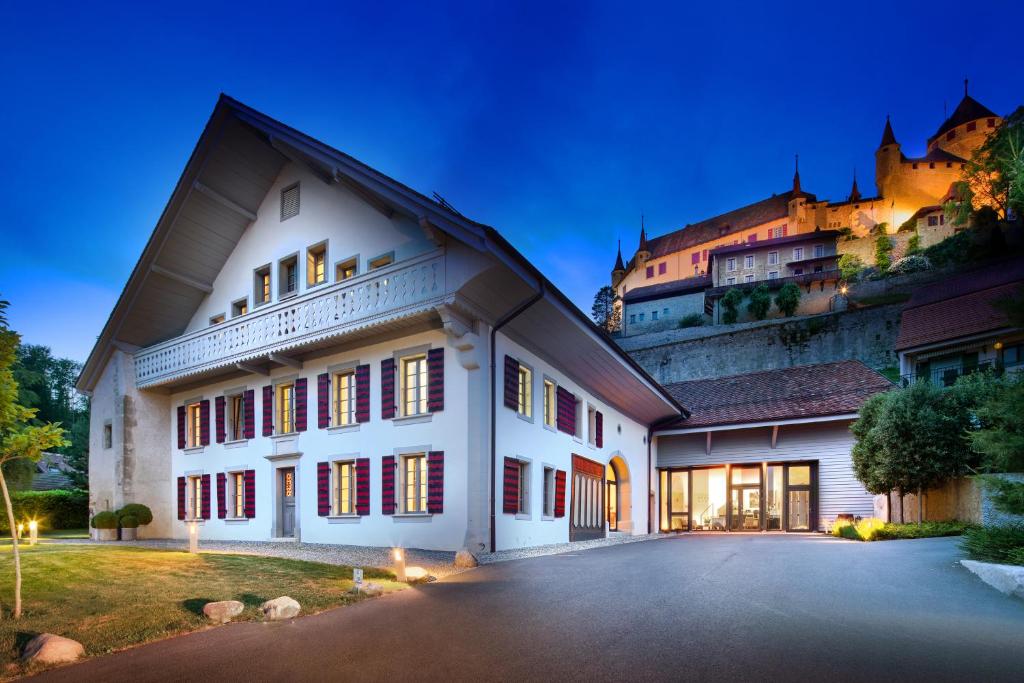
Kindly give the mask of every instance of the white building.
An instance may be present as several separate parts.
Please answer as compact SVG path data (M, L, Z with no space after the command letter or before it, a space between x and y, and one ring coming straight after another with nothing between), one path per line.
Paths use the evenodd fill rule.
M653 525L655 474L648 439L649 425L685 414L680 405L601 332L495 230L467 219L336 150L229 98L222 96L82 372L77 387L91 396L90 502L93 513L135 501L152 506L155 519L142 536L184 538L190 522L199 524L201 538L260 540L288 538L310 542L482 551L601 536L608 530L645 534Z

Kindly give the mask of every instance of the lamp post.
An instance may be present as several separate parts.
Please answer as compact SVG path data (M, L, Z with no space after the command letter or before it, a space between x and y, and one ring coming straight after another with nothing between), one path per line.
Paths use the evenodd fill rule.
M38 538L38 521L34 520L30 520L28 524L30 536L30 540L29 544L32 546L36 545Z
M198 553L198 524L194 521L189 524L189 552L194 554Z

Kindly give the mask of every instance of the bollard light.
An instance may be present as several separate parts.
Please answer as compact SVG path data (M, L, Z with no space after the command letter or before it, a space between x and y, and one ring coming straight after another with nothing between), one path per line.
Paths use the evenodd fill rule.
M24 537L25 525L22 521L22 523L18 523L17 528L17 537L19 541Z
M395 562L394 567L395 574L398 581L403 582L407 582L405 558L401 548L395 548L393 554Z
M30 545L35 545L38 540L38 522L35 520L30 520L28 525L30 534Z
M198 553L198 524L194 522L189 523L189 552L194 554Z

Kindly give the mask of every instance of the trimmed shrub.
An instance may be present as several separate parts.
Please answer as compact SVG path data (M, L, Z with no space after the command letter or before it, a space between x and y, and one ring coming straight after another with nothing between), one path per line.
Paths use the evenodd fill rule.
M32 519L38 520L42 529L82 529L87 527L89 522L88 492L80 490L54 490L50 491L14 491L10 494L16 523ZM0 532L10 533L6 515L0 514Z
M894 275L906 274L928 270L931 268L931 264L926 256L919 254L912 254L896 260L889 268L888 273Z
M856 278L864 268L864 262L855 254L845 253L839 259L838 264L841 276L845 280L850 280Z
M697 313L692 313L682 318L679 323L679 328L686 328L703 326L705 323L705 318L703 314Z
M110 511L104 511L96 514L91 521L91 526L96 529L117 529L119 520L116 514Z
M140 524L139 520L135 516L131 515L122 515L119 519L119 524L121 528L137 528Z
M153 520L153 515L151 510L146 505L135 503L131 503L124 506L117 514L122 517L129 516L136 518L138 525L149 525Z
M915 523L900 524L886 523L876 518L866 518L853 523L846 521L837 522L832 529L832 535L839 537L863 541L873 541L940 537L960 535L976 527L968 523L957 521L926 521L919 525Z
M793 316L798 308L802 294L800 289L794 282L786 282L779 290L775 298L775 305L784 316L789 317Z
M998 526L981 527L968 530L961 541L961 548L974 560L1004 564L1024 564L1024 523L1014 523Z
M740 289L733 287L726 292L721 301L722 311L722 322L725 324L732 324L738 321L738 307L744 298L744 294Z
M747 306L747 311L757 320L764 320L769 312L772 302L772 298L766 285L762 284L755 287L750 294L750 299Z

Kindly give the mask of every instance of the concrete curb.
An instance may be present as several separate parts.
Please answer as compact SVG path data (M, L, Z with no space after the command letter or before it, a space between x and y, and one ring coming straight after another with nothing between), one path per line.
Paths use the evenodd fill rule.
M960 560L961 564L967 569L979 577L983 581L1004 594L1011 595L1024 600L1024 566L999 564L967 560Z

